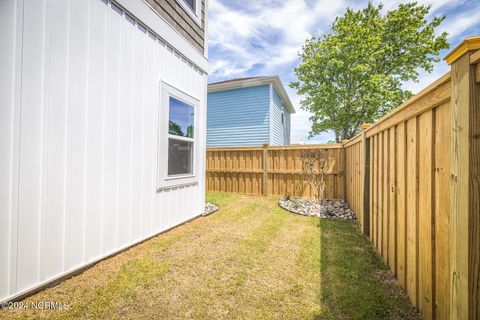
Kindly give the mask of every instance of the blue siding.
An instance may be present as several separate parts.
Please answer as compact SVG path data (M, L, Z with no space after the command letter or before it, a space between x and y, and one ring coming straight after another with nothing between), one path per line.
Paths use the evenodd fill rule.
M271 145L290 145L290 115L287 109L282 105L282 101L275 88L273 88L272 97L273 95L272 108L272 124L271 128L272 132L271 137ZM284 116L284 122L282 125L281 116L283 110Z
M208 93L207 121L207 146L211 147L216 146L259 146L269 141L269 122L270 88L269 84L260 86L214 92Z

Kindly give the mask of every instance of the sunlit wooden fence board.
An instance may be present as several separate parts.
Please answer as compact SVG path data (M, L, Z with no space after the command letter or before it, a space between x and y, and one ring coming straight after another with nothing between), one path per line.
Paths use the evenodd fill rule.
M351 209L355 212L359 221L363 224L363 192L362 169L362 159L363 153L361 136L359 136L346 144L344 149L346 162L346 199L349 204Z
M312 193L302 174L301 151L306 148L319 148L325 150L332 162L331 170L326 178L326 198L345 199L356 214L362 231L368 214L368 236L384 261L398 278L411 300L419 309L425 319L448 319L450 310L450 254L449 250L450 162L450 103L451 87L450 74L447 74L397 109L349 141L342 144L330 145L274 147L211 148L207 150L207 173L206 186L208 191L221 191L257 195L312 197ZM364 169L369 166L368 179ZM369 211L365 212L367 200ZM364 196L367 189L369 197Z
M294 146L276 147L272 146L254 147L239 147L211 148L207 149L207 160L206 187L207 191L216 191L231 192L254 195L261 195L280 196L289 195L293 197L303 197L310 198L314 196L302 172L301 152L305 149L320 149L325 151L331 162L330 170L326 176L326 182L325 197L331 199L344 199L345 187L343 150L342 145L310 145L306 146Z
M344 145L346 157L346 199L352 209L356 212L360 225L364 223L365 215L369 214L369 238L385 262L397 277L413 303L418 307L425 319L449 319L450 296L449 245L449 215L450 193L449 167L450 151L450 97L451 87L450 76L448 73L425 90ZM369 185L362 184L363 171L367 164L362 162L364 149L362 145L368 142L370 146L369 173ZM364 212L363 194L367 187L369 191L369 213Z
M300 156L301 148L322 148L327 151L334 164L327 177L326 198L345 199L356 215L362 232L368 237L385 263L395 275L413 303L421 312L423 319L480 319L480 49L480 37L474 37L466 40L445 59L452 65L452 71L443 76L373 125L363 127L361 133L352 139L341 144L321 146L209 149L207 153L207 190L236 192L249 194L284 195L288 194L297 197L312 197L302 176Z

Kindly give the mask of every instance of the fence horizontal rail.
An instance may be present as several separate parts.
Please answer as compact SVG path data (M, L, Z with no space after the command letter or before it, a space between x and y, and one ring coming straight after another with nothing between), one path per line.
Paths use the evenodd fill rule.
M310 149L314 148L319 149L341 149L343 148L342 144L308 144L304 145L299 145L277 146L268 146L268 150L295 150ZM265 148L261 146L228 146L226 147L209 147L207 151L259 151Z
M213 172L234 173L262 173L265 171L263 170L259 170L249 169L245 170L235 169L234 170L230 169L208 169L205 171L209 172ZM269 174L289 174L293 175L304 174L303 171L299 170L267 170L268 175ZM345 171L332 171L327 173L325 174L327 175L343 175Z
M256 195L290 195L296 197L313 197L312 191L303 174L301 159L302 150L324 150L332 162L331 170L326 175L326 184L325 197L335 199L344 199L344 159L341 144L335 145L329 144L327 145L305 145L281 146L245 147L207 148L206 191L221 191L242 193Z
M450 269L449 246L450 164L450 133L451 129L450 116L450 74L447 74L420 93L421 97L413 97L410 101L362 132L353 143L348 142L344 144L346 155L346 165L347 201L356 214L363 230L368 230L368 236L379 253L406 291L411 300L419 309L425 319L448 319L450 310ZM365 191L370 195L365 199Z
M362 230L368 237L407 293L411 301L421 312L423 319L480 319L480 184L480 78L480 51L470 52L480 48L480 37L468 39L460 46L461 54L446 56L453 69L371 126L363 130L357 136L343 144L345 154L346 200L356 214Z
M449 72L374 124L365 128L356 136L343 144L320 145L211 148L207 150L207 190L263 195L290 195L296 197L313 197L302 174L300 157L302 150L323 149L333 161L334 165L326 176L326 198L345 199L356 214L363 233L367 236L422 315L423 319L480 319L480 107L480 37L473 37L466 40L445 58L452 67Z

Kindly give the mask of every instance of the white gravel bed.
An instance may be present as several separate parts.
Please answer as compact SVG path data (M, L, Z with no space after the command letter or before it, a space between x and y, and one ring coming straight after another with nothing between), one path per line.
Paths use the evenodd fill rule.
M219 210L219 207L216 205L215 204L206 202L205 205L205 210L203 214L203 216L206 216L215 212Z
M346 201L340 200L324 200L322 206L313 200L307 199L289 199L281 198L278 203L280 207L294 213L306 216L315 216L321 218L334 218L348 220L354 220L356 219L355 215L348 205Z

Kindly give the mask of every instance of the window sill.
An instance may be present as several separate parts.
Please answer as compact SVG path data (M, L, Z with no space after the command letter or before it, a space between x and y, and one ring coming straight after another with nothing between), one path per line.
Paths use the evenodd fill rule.
M182 175L167 176L164 181L171 181L181 179L190 179L195 178L195 175L193 174L186 174Z
M161 192L168 191L174 189L187 187L196 186L198 185L198 181L195 181L191 182L187 182L183 183L171 184L159 187L157 187L157 192Z

